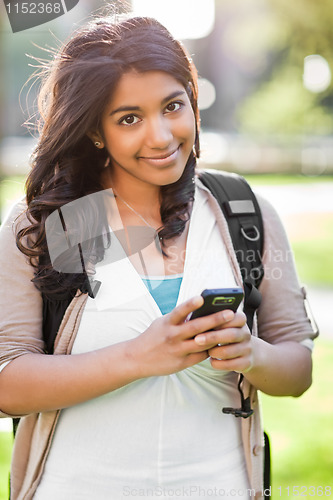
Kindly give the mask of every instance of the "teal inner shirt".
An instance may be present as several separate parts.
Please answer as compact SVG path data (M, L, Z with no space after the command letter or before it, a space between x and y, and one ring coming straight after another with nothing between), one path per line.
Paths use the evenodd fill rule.
M178 274L174 275L170 275L162 277L142 278L142 280L157 304L163 315L168 313L172 311L176 305L183 277L183 274Z

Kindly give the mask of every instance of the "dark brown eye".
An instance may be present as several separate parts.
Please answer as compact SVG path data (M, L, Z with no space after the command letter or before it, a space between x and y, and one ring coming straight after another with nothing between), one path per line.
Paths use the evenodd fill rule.
M132 125L138 122L139 120L139 118L134 115L128 115L126 116L120 120L120 123L124 125Z
M172 102L166 106L166 110L167 112L171 112L178 111L181 107L181 103L177 102Z

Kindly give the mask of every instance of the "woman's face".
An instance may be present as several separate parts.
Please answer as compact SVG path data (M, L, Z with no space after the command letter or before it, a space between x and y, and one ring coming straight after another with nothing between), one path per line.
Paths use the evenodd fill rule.
M102 127L103 137L96 136L107 149L110 156L115 178L130 176L132 181L158 186L166 185L177 181L183 172L195 140L195 118L189 98L183 86L169 74L159 71L152 71L144 73L128 72L122 76L102 116Z

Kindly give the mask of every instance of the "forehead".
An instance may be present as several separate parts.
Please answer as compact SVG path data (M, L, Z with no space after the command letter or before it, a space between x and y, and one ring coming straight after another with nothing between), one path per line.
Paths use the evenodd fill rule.
M116 108L123 105L134 106L143 106L150 103L161 102L168 96L177 91L185 92L182 84L169 74L161 71L152 71L141 73L132 71L123 74L116 86L109 102L108 108Z

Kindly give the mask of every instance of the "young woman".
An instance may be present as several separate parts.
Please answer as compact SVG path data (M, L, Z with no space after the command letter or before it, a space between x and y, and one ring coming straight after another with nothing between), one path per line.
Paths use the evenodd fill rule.
M276 213L264 200L260 200L265 229L264 278L261 285L262 301L252 336L242 312L225 311L187 322L189 314L202 304L201 291L206 288L242 286L240 272L224 218L215 199L195 175L196 159L199 155L199 129L196 70L183 48L158 21L146 18L130 18L116 23L104 18L94 21L74 35L54 60L40 96L42 127L27 185L26 200L16 205L1 230L0 408L4 416L22 416L15 441L11 477L12 499L111 499L147 497L155 498L222 496L228 493L241 498L262 497L262 439L257 390L273 395L299 396L311 385L311 340L313 333L305 311L288 243ZM238 373L244 374L244 394L250 396L254 414L245 420L221 413L222 406L239 406ZM65 246L65 259L56 260Z

